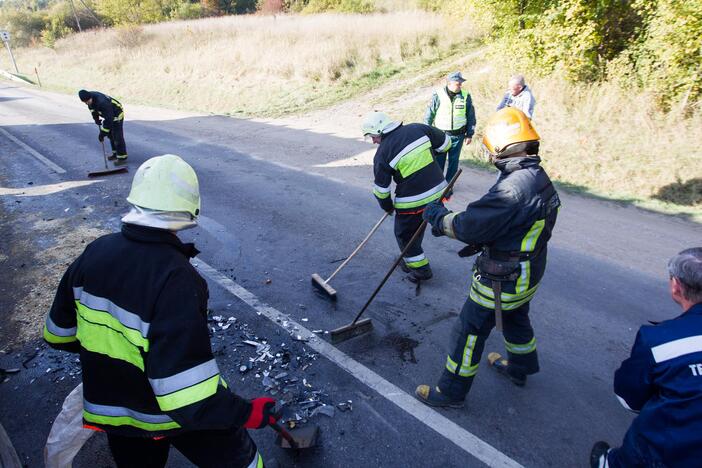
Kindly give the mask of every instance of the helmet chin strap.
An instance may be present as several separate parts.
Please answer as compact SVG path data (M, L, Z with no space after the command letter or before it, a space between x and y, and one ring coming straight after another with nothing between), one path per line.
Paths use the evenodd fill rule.
M173 212L152 210L133 205L130 211L122 218L122 222L137 225L173 231L178 231L192 228L197 226L197 221L188 212Z

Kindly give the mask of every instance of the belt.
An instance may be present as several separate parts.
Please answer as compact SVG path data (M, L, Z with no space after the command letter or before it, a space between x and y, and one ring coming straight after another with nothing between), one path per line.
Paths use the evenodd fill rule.
M509 252L505 251L499 251L488 248L486 248L488 257L493 260L509 262L517 262L528 261L533 259L537 257L542 253L543 246L532 252L527 252L513 251Z
M466 133L466 128L465 126L460 129L456 130L446 130L444 131L447 135L452 136L458 136L465 135Z

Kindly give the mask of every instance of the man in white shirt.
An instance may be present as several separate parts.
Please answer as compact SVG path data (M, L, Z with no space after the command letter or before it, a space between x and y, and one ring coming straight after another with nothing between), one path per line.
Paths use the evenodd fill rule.
M529 87L525 83L524 75L518 74L512 77L508 84L508 90L497 107L497 111L505 107L513 107L518 109L525 113L529 119L533 119L533 114L536 101Z

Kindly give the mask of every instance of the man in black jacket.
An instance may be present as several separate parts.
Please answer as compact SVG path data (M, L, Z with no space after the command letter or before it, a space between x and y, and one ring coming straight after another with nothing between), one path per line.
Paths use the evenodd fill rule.
M124 111L120 102L111 97L96 91L92 91L80 90L78 94L81 101L85 103L88 107L96 124L101 127L98 138L101 143L107 135L111 143L112 153L108 159L112 160L116 160L115 165L124 164L128 157L123 133Z
M200 208L199 186L195 171L177 155L166 155L148 159L136 172L128 199L133 207L123 219L121 232L103 236L92 242L70 266L62 278L44 328L44 338L52 347L80 353L83 380L84 422L87 427L106 432L113 457L119 467L161 467L165 465L170 445L174 446L196 465L203 467L263 467L263 462L246 430L261 428L276 420L273 398L243 399L231 391L220 372L211 350L206 317L208 296L207 284L189 262L198 252L192 244L182 244L175 232L196 226Z
M560 201L557 193L545 171L541 168L538 154L539 137L524 113L514 108L506 108L497 112L487 123L483 142L500 174L498 180L482 198L468 205L465 211L457 213L450 212L439 201L428 205L423 217L432 225L432 233L437 236L446 235L468 244L458 255L468 256L481 252L474 265L474 273L469 297L454 328L445 367L437 386L421 385L416 388L416 396L424 403L435 406L462 407L477 371L485 343L493 327L497 326L503 333L508 360L497 353L490 353L488 360L493 368L519 386L525 385L527 376L539 371L534 332L529 321L529 303L535 294L546 267L547 244L556 221Z
M430 126L416 123L404 125L400 122L393 121L383 112L373 112L367 115L362 126L362 133L379 146L374 157L374 194L382 209L390 213L396 210L395 225L395 236L401 250L405 247L422 223L422 213L427 204L440 198L447 184L441 168L434 159L433 152L444 153L451 147L451 140L444 132ZM410 279L414 281L427 280L432 277L432 270L422 248L423 231L407 252L401 265L404 271L411 274ZM396 185L394 203L390 195L393 179Z

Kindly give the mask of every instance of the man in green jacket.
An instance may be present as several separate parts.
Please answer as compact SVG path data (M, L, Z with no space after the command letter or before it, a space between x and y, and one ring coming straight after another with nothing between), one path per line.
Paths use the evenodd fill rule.
M448 153L448 167L446 171L446 180L450 181L457 171L462 145L471 143L476 124L475 112L470 94L462 86L465 81L461 73L457 71L448 75L446 86L436 89L425 112L424 123L444 131L451 139L451 148ZM446 154L437 154L435 158L442 170L445 168Z

